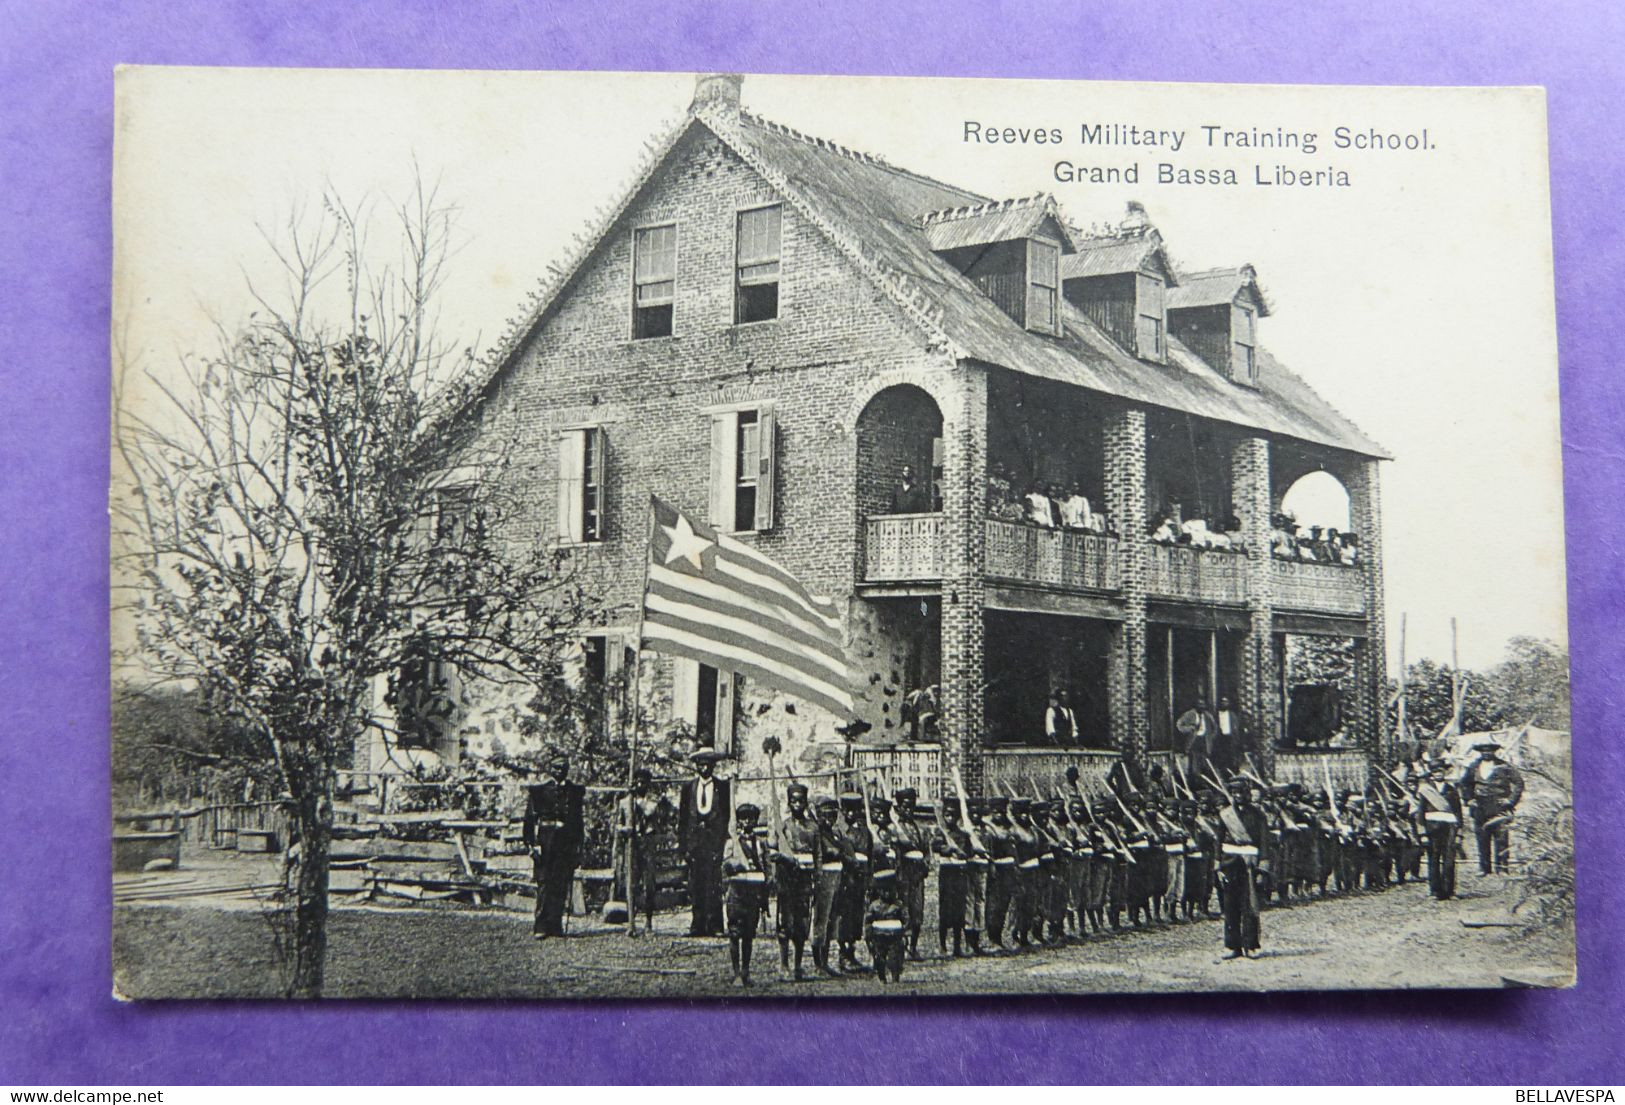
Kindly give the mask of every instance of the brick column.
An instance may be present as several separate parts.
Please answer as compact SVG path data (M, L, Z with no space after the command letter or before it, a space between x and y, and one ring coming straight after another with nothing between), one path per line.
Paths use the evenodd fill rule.
M1125 618L1113 634L1108 661L1109 703L1112 743L1137 774L1145 773L1148 732L1147 705L1147 663L1146 418L1143 409L1125 408L1108 412L1104 432L1104 466L1107 508L1121 536L1120 547L1121 592Z
M953 763L961 767L969 793L982 794L986 682L984 640L984 621L987 458L987 378L984 370L962 364L952 372L952 409L944 409L944 467L943 524L941 612L942 695L940 728L947 768Z
M1389 765L1394 753L1391 740L1382 730L1387 679L1386 670L1387 646L1385 626L1385 597L1382 558L1382 531L1379 462L1374 460L1360 461L1344 482L1350 497L1350 524L1359 538L1368 637L1360 653L1359 677L1361 693L1357 697L1361 728L1360 742L1370 755L1374 764Z
M1245 588L1249 626L1243 648L1238 708L1251 725L1259 767L1268 779L1274 779L1275 745L1281 733L1278 705L1278 674L1274 649L1270 542L1272 503L1269 442L1263 437L1247 437L1234 443L1231 453L1232 500L1246 547Z

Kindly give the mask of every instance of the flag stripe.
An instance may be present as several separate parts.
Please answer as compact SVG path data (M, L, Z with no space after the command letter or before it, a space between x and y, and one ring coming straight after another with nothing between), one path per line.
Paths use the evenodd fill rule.
M841 659L808 650L770 627L751 620L700 609L650 593L644 621L652 619L660 624L671 625L702 633L712 633L742 647L761 646L764 652L777 658L781 663L807 672L809 677L838 680L845 679L845 664Z
M838 606L827 598L812 595L803 584L774 562L753 548L732 538L718 534L719 547L759 571L774 577L780 584L796 593L813 608L816 614L830 620L837 618L839 614Z
M787 623L802 631L826 640L831 638L830 631L814 621L808 620L797 611L786 610L757 589L736 585L727 585L652 563L649 572L649 579L704 599L724 603L733 603L751 608L759 617Z
M746 635L771 630L785 647L810 650L825 660L832 669L845 678L845 652L826 638L808 631L787 619L764 620L763 612L753 605L721 597L701 597L684 588L669 585L651 573L648 596L648 610L663 609L669 613L706 618L717 617L743 624Z
M829 630L838 629L839 619L823 612L815 605L803 589L787 587L772 575L755 570L755 565L745 561L736 561L723 553L724 546L719 542L713 566L716 571L773 596L780 605L796 610L822 623Z
M794 577L767 557L693 521L669 505L655 498L643 609L643 638L652 650L695 659L848 716L853 706L839 608L827 600L813 598Z
M723 670L737 671L764 684L819 704L840 715L851 711L851 699L848 693L821 680L810 680L804 672L783 667L757 649L741 647L721 641L709 635L701 635L657 622L645 622L645 640L661 644L660 650L670 652L708 663Z

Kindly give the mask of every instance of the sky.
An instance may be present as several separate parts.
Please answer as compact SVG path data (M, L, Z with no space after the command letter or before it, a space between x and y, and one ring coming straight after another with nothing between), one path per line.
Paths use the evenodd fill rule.
M1395 456L1381 472L1390 664L1405 614L1407 659L1450 657L1450 619L1458 619L1461 663L1472 668L1497 662L1510 635L1566 640L1559 430L1544 99L1538 90L1333 88L880 78L751 77L743 83L747 110L991 197L1051 192L1077 224L1117 223L1128 200L1143 202L1177 265L1188 270L1252 262L1274 310L1260 325L1259 341ZM247 316L249 282L269 288L276 272L265 241L295 212L311 212L324 187L383 211L406 196L416 170L458 208L458 249L442 299L441 331L462 346L489 349L547 268L626 186L648 142L681 117L693 93L693 74L481 73L137 68L121 70L116 87L114 348L140 370L168 377L181 353L210 347L214 323ZM1184 133L1182 149L1083 146L1079 128L1101 122ZM1207 145L1253 128L1316 134L1317 152ZM1428 137L1423 150L1334 150L1335 127ZM1350 187L1255 186L1253 166L1347 172ZM1138 184L1057 181L1059 159L1079 165L1140 165ZM1063 144L965 142L967 121L991 129L1060 130ZM1238 186L1158 183L1157 163L1235 171Z

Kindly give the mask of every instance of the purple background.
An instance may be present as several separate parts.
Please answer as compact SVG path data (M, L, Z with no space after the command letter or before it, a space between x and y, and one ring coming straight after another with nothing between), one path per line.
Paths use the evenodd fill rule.
M1247 0L1207 10L1165 0L1060 5L842 0L795 5L633 4L335 4L330 0L228 5L176 0L45 4L0 0L0 580L0 696L9 717L0 762L0 1083L657 1081L1520 1082L1625 1081L1619 1046L1625 993L1620 946L1620 785L1625 758L1603 716L1619 696L1625 594L1614 504L1625 490L1624 377L1616 364L1622 280L1624 10L1612 0L1528 4L1327 2L1309 15L1277 0ZM1563 395L1581 869L1580 989L1564 993L1446 993L758 1004L339 1004L305 1008L257 1004L116 1005L109 996L105 499L113 66L120 63L478 68L579 68L1392 84L1539 84L1548 87ZM1517 503L1486 524L1517 524Z

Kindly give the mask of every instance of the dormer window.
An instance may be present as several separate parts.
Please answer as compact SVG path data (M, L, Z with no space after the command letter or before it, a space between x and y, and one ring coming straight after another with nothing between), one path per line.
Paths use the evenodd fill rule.
M1256 318L1251 308L1234 304L1232 311L1231 377L1236 382L1257 387L1258 380L1256 354Z
M1136 282L1136 353L1141 359L1162 363L1166 360L1165 310L1165 284L1159 276L1139 273Z
M1027 329L1048 334L1059 334L1059 264L1060 248L1058 244L1041 239L1029 239L1027 243L1027 290L1024 321Z

